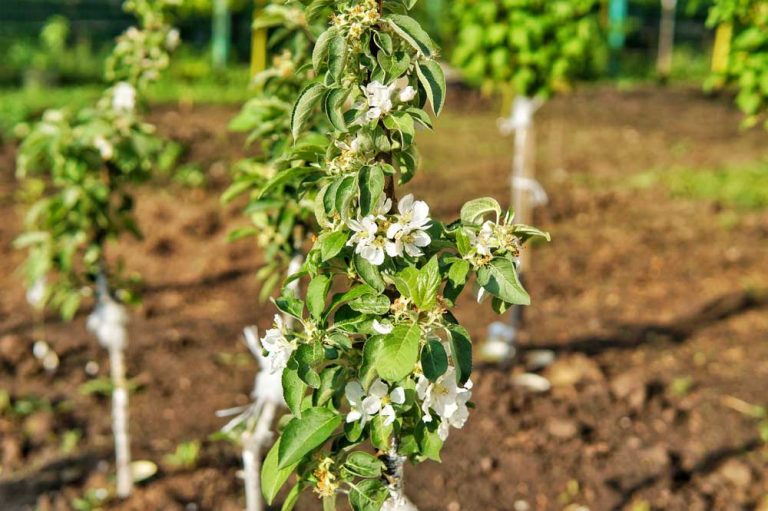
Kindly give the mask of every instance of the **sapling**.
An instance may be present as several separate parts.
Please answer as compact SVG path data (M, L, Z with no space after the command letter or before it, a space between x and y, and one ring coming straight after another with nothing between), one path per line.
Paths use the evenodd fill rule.
M727 38L733 37L732 42L719 45L724 49L725 58L720 60L724 63L716 69L714 74L707 82L706 87L710 89L732 84L738 88L736 103L745 115L743 123L744 127L751 127L762 121L768 130L768 62L768 3L760 0L715 0L709 12L708 25L723 27Z
M58 310L65 320L70 320L80 308L84 297L95 296L95 307L86 324L109 352L112 387L112 417L116 457L116 495L126 498L132 491L130 440L128 429L128 396L124 354L128 338L126 328L128 315L123 304L133 298L119 272L120 266L111 266L106 256L107 242L125 233L139 235L133 209L134 201L128 190L129 186L147 181L166 144L156 136L153 126L142 122L136 105L148 86L168 64L169 53L178 42L178 34L168 23L166 10L176 1L128 0L124 7L139 18L139 26L130 28L120 36L107 64L106 77L110 84L96 104L77 112L49 109L24 139L19 150L17 174L37 200L29 209L26 219L26 232L17 239L16 245L29 251L25 267L27 279L33 290L41 281L46 284L37 302Z
M284 153L261 192L290 185L299 203L310 202L319 229L300 271L288 276L275 303L280 312L293 318L296 328L288 328L279 317L260 341L267 365L281 377L283 396L291 414L262 466L261 487L270 504L293 473L298 476L282 508L291 510L302 490L312 489L327 509L334 509L338 495L346 495L354 510L407 509L403 488L403 462L437 459L451 428L462 428L468 417L471 394L472 345L468 333L450 312L472 275L491 298L492 307L499 312L531 300L517 278L515 263L526 240L547 234L516 222L491 198L472 200L461 209L461 219L445 224L431 217L429 205L410 194L399 196L397 187L413 178L419 158L413 143L417 125L430 129L433 121L425 109L428 103L437 115L445 102L445 81L433 42L408 12L414 0L318 0L311 5L333 10L314 46L312 64L316 77L301 90L293 105L290 124L292 142L283 146ZM303 144L307 122L320 109L330 126L324 143ZM298 296L288 287L295 282L305 283ZM312 15L322 18L325 10L316 8Z
M286 146L290 143L291 103L300 90L312 79L311 60L312 40L323 27L310 27L303 4L289 1L271 4L260 10L254 20L253 29L260 32L270 29L269 48L274 55L271 67L255 74L252 84L256 90L255 97L248 101L230 125L231 130L249 132L248 141L260 140L260 153L237 163L234 184L223 194L223 200L227 202L243 194L249 194L245 209L254 226L233 232L232 238L254 235L265 256L265 264L256 275L262 280L261 298L268 296L282 276L291 275L299 271L304 259L303 247L309 236L317 230L308 196L301 198L291 183L266 190L265 185L282 162ZM254 326L244 331L249 346L260 361L260 371L257 376L252 395L254 402L225 426L224 432L241 445L245 477L246 508L250 511L262 510L262 498L259 484L260 454L272 437L271 429L277 410L284 406L279 372L267 366L258 346ZM325 115L316 114L306 122L306 132L303 143L307 145L327 145ZM294 318L285 314L276 318L287 329L293 328ZM293 296L298 296L298 281L294 281L287 287ZM264 51L263 47L255 45L252 51ZM261 61L263 57L254 55L253 62Z
M452 57L452 62L460 68L465 79L487 91L501 91L505 96L504 109L511 107L508 117L498 121L502 134L516 133L510 185L512 192L511 202L515 213L515 221L523 223L530 222L533 208L546 202L547 195L534 176L535 135L534 114L552 94L568 90L574 78L588 71L604 50L598 19L599 0L552 0L545 2L534 0L457 0L453 5L452 11L458 27L458 41ZM522 308L514 306L505 322L495 322L489 327L488 338L481 351L486 359L508 362L514 354L514 343L522 321ZM528 271L529 259L524 255L518 261L518 272Z

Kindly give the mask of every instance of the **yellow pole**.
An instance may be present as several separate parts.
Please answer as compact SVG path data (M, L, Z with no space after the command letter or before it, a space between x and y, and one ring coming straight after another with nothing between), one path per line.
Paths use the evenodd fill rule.
M260 72L266 70L267 48L267 32L266 28L252 28L252 35L251 62L251 79ZM261 12L266 0L255 0L254 13L254 22Z
M722 73L727 70L731 43L733 32L733 25L730 23L722 23L717 28L713 50L711 68L713 73Z

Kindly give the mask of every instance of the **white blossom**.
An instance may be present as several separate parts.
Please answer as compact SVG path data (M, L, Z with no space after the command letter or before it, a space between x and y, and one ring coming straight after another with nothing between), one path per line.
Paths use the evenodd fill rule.
M178 29L173 28L166 33L165 45L166 49L170 51L174 51L178 47L180 40L180 34Z
M492 249L498 248L498 241L494 235L494 230L495 224L490 221L486 221L482 226L480 230L476 235L473 231L468 231L470 242L478 255L485 257L492 255Z
M376 120L387 114L392 110L393 104L391 98L392 93L395 87L394 84L387 86L378 81L374 81L365 86L364 93L367 101L368 109L366 116L366 120L371 121Z
M383 264L385 255L384 248L386 241L383 237L379 235L379 227L373 215L369 215L359 220L348 219L347 224L354 233L347 243L347 246L355 245L355 252L372 264L377 266Z
M134 109L136 100L136 90L130 83L124 82L120 82L115 85L113 89L112 106L114 110L121 111L131 111Z
M98 150L103 160L109 160L113 157L114 153L114 149L112 145L105 137L101 135L97 135L94 139L93 143L94 147Z
M396 413L392 404L400 405L406 401L403 387L396 387L390 393L388 385L380 379L376 379L369 388L367 396L362 386L358 381L350 381L345 388L345 395L350 404L351 409L346 418L346 423L361 421L363 427L375 414L380 414L384 419L384 425L387 426L393 423L396 417Z
M45 277L40 277L34 281L34 283L27 289L26 296L27 302L35 308L42 308L44 304L47 291L47 285Z
M402 256L404 252L413 257L417 257L423 255L421 248L428 246L431 242L431 238L425 230L431 226L429 215L429 206L423 201L415 201L411 193L402 198L398 205L399 215L396 222L392 223L387 230L388 241L386 245L387 252L391 257Z
M261 398L267 401L280 405L284 403L282 388L282 372L271 372L270 367L271 361L269 357L264 356L258 338L258 332L257 328L253 326L245 327L243 334L248 347L259 363L260 369L256 376L252 396L255 400Z
M374 318L372 326L373 330L378 333L383 335L387 335L393 331L394 327L390 322L380 322Z
M267 351L267 359L269 363L269 372L273 374L277 373L281 373L286 366L291 355L296 348L295 342L289 341L286 336L286 330L281 317L276 314L274 318L275 327L266 331L265 335L261 340L262 348Z
M423 420L430 423L433 419L432 411L442 420L438 428L438 434L442 440L446 440L448 436L450 427L463 428L469 414L467 403L471 397L472 384L470 380L462 387L457 384L454 367L449 367L447 371L434 382L421 375L418 380L416 387L417 396L422 402L421 408L423 413Z
M416 90L411 86L409 85L401 89L399 93L398 98L400 102L407 102L411 101L415 98L416 94Z

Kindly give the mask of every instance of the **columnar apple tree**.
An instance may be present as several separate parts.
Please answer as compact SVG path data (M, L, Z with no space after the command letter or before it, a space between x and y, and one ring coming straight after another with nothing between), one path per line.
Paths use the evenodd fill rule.
M458 28L458 41L451 59L469 83L482 87L486 91L501 91L505 96L504 108L511 107L508 117L499 122L503 134L515 133L515 147L511 178L512 204L519 222L529 222L532 208L546 201L546 195L534 177L534 114L549 96L569 89L574 79L590 69L605 49L598 22L599 0L459 0L453 2L452 13ZM508 361L514 353L513 344L522 319L522 309L515 306L507 323L495 322L489 329L488 342L483 345L483 355L491 360ZM529 265L524 258L520 263L521 271Z
M127 314L122 304L132 297L119 272L121 265L111 265L106 254L107 242L127 233L140 236L134 213L134 202L128 187L147 181L166 144L155 134L154 127L142 121L136 105L147 87L169 63L169 53L178 43L178 32L169 25L167 11L176 1L127 0L124 8L137 16L140 25L130 28L119 37L115 48L107 63L106 77L110 85L95 105L78 111L48 110L24 139L19 150L17 172L33 202L26 216L26 232L17 239L17 246L28 250L25 272L29 285L43 287L42 302L59 311L65 320L71 319L80 308L84 299L95 296L95 309L88 319L88 327L109 351L113 389L113 430L115 437L118 496L127 496L132 490L128 428L128 396L125 373L124 350L127 343Z
M260 141L259 153L238 162L233 183L223 195L223 201L228 202L245 193L248 198L244 211L252 222L251 226L234 231L231 237L235 239L254 235L264 255L264 266L256 273L262 282L261 299L269 296L281 279L298 271L303 261L303 252L307 239L318 230L312 210L312 195L301 194L291 181L265 188L279 168L286 166L285 154L292 144L290 126L293 100L314 75L311 65L312 42L323 29L321 25L310 26L304 6L300 2L288 1L268 4L254 21L254 29L270 29L268 45L273 58L271 67L253 76L254 97L246 103L230 125L231 130L248 132L248 143ZM240 414L222 428L231 438L241 444L245 478L246 510L261 511L262 505L259 474L262 448L272 439L272 423L279 409L284 406L280 372L261 354L255 327L247 327L244 333L247 344L261 364L252 393L253 403L243 409L232 409ZM302 140L297 145L311 147L328 145L328 124L323 112L317 112L306 120ZM285 315L276 319L287 328L293 327L293 318ZM296 296L298 281L292 281L289 292ZM295 152L288 151L288 155L295 157Z
M471 393L472 347L469 334L450 312L473 276L498 313L530 299L517 278L515 263L526 240L546 235L534 228L515 223L511 212L504 212L495 200L487 198L471 201L462 208L460 219L446 224L431 217L429 205L410 194L399 196L398 187L413 177L419 161L414 142L417 126L432 128L428 105L439 115L445 101L445 84L433 42L408 12L415 0L316 0L313 5L333 9L312 50L313 79L299 92L290 114L291 143L283 145L284 154L261 192L267 194L276 187L290 186L301 202L310 202L319 230L300 270L288 278L275 305L294 320L296 328L288 329L279 317L260 341L269 366L282 377L283 394L291 414L262 466L262 492L270 503L293 473L297 476L283 508L291 509L301 491L309 488L332 509L339 494L346 494L354 510L370 510L401 501L404 459L416 462L437 458L452 428L462 428L468 417ZM325 142L303 144L309 118L322 110L329 127ZM296 280L306 284L300 298L287 288Z
M312 25L302 4L294 1L270 3L254 21L254 27L270 29L269 48L273 57L271 66L253 77L254 97L247 102L229 125L232 130L248 133L247 143L259 142L259 153L237 163L233 183L225 192L222 198L226 203L246 193L248 197L244 210L253 225L232 232L232 240L254 235L264 255L264 264L257 275L263 283L261 291L262 298L269 296L293 262L290 274L301 264L303 246L308 236L317 230L311 207L311 197L300 196L293 182L274 183L265 187L280 167L286 164L285 158L296 154L285 150L290 147L290 123L293 100L314 75L311 65L312 44L317 34L322 31L322 26ZM324 115L317 113L307 119L303 136L296 146L313 148L327 144L328 125Z
M762 121L768 130L768 44L768 3L760 0L715 0L709 14L708 22L709 26L725 25L734 32L725 68L713 76L708 83L708 87L717 87L733 83L738 89L736 100L737 105L745 113L744 125L750 127Z

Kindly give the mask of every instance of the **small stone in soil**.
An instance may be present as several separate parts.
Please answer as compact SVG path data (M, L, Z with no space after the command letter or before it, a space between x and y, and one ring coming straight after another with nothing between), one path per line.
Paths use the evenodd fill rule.
M752 474L750 468L745 464L737 460L729 460L719 470L720 475L728 482L737 488L746 488L752 483Z
M550 418L547 422L546 428L548 433L555 438L564 439L570 439L576 436L579 431L578 423L574 420L563 418Z
M544 375L550 382L553 387L570 387L580 383L588 381L601 383L605 380L602 372L596 362L584 355L576 354L565 358L558 359L544 371Z

